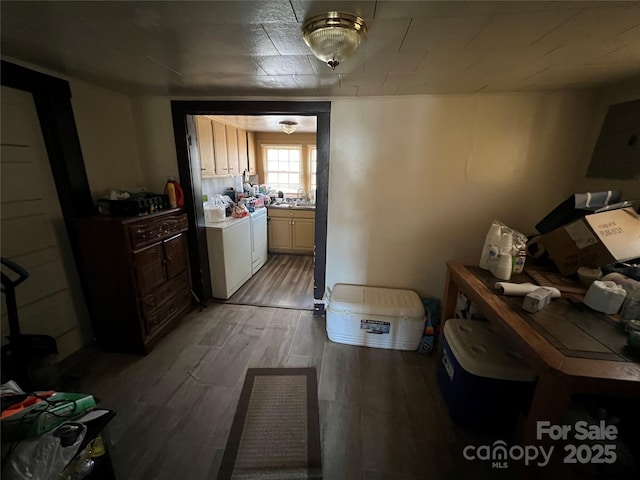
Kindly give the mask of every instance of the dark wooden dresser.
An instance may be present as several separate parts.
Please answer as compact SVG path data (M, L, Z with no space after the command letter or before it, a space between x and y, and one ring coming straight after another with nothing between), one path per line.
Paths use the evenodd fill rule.
M192 306L187 243L186 239L187 217L182 209L174 209L136 217L91 217L74 220L89 298L89 308L96 339L102 348L109 351L136 353L148 353L156 342L173 328Z

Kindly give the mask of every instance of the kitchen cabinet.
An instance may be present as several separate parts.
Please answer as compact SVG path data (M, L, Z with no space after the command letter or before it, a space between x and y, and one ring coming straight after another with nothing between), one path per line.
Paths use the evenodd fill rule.
M315 241L315 211L311 210L291 209L287 208L269 207L269 224L268 228L269 246L269 251L276 253L288 253L313 254Z
M238 138L237 131L236 127L229 125L225 125L226 135L227 152L228 168L228 173L233 175L237 175L240 173L238 159Z
M233 175L238 175L249 169L249 155L247 135L247 131L224 123L212 120L204 116L196 116L196 130L201 166L202 177L207 177ZM252 153L253 171L252 175L256 173L255 147Z
M196 125L197 143L200 155L201 173L203 177L211 177L216 175L215 167L214 154L213 129L212 122L209 118L202 116L196 116Z
M212 121L213 131L213 141L215 160L215 175L230 175L227 151L227 143L226 128L225 124L216 121Z
M130 353L148 353L156 342L170 331L186 314L192 306L187 243L187 215L180 209L173 209L140 217L91 217L74 220L80 254L90 313L95 336L101 347L106 350Z
M242 174L246 170L248 170L248 161L247 138L247 131L243 129L237 128L238 158L239 173Z
M249 175L257 175L257 162L256 151L255 136L254 132L247 132L247 149L248 165Z

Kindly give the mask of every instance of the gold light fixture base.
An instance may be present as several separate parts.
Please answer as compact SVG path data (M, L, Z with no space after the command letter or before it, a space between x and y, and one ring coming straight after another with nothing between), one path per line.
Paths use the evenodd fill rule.
M295 132L297 128L298 124L299 123L292 121L288 120L284 120L279 122L279 124L283 132L289 135Z

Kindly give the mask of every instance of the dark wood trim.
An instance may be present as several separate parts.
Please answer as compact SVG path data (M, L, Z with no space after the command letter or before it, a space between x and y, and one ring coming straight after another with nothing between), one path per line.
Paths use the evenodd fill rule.
M0 72L2 85L8 87L30 92L33 96L56 188L59 198L63 216L66 222L71 218L90 214L95 211L87 177L71 103L71 91L67 81L27 69L3 60ZM70 240L74 237L70 234Z
M316 201L315 228L314 300L321 300L324 295L326 284L326 252L329 173L330 141L330 113L317 113L317 125L316 140L317 156L316 179L317 184ZM324 304L314 303L314 314L320 316L324 315Z
M257 101L182 101L176 100L171 102L171 106L180 182L185 193L185 206L188 215L189 227L188 241L190 254L192 284L195 294L203 301L211 298L211 289L208 262L204 216L201 199L202 195L199 160L190 155L190 145L188 117L192 115L276 115L291 114L317 117L316 143L317 147L317 179L315 241L314 298L318 300L322 299L326 285L326 249L329 169L330 123L331 102ZM321 315L325 312L321 304L314 307L314 314Z
M77 272L81 282L85 302L89 307L88 292L78 242L72 222L73 218L86 216L95 213L95 209L86 172L71 102L71 89L67 81L31 70L2 60L0 73L1 85L32 93L61 209Z

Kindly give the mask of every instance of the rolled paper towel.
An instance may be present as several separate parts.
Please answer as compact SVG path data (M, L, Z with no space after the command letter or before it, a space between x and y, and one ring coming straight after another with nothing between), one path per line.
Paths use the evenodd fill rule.
M520 284L507 282L495 282L495 288L501 290L501 294L512 296L525 296L539 288L543 288L551 292L551 298L558 298L562 296L559 290L553 287L543 287L530 283L524 283Z
M607 314L614 314L618 312L626 296L626 290L612 281L594 281L589 288L584 298L583 303L595 310Z

